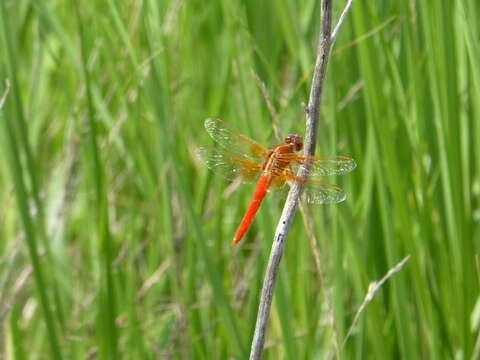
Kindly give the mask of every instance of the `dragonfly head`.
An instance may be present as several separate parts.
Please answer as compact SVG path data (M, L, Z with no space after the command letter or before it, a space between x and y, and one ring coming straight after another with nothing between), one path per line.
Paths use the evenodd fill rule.
M290 134L285 137L285 143L288 144L292 144L294 145L294 149L295 151L299 151L302 149L303 145L303 140L302 136L295 134Z

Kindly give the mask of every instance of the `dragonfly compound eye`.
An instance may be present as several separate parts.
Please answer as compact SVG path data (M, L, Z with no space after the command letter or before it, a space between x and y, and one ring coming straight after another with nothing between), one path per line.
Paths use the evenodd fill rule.
M300 151L303 147L303 140L302 136L298 135L293 135L293 141L292 141L295 145L296 151Z

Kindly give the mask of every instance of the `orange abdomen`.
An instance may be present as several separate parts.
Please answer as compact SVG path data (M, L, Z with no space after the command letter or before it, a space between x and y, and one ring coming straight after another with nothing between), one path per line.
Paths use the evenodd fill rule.
M262 201L266 194L271 181L269 176L261 175L257 182L254 194L250 203L240 224L237 230L231 243L232 246L235 246L243 237L247 231L251 224L256 213L259 208Z

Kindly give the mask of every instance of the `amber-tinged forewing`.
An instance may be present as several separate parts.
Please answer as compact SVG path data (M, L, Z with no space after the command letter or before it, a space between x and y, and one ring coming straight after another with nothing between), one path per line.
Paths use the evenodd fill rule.
M241 177L242 181L247 183L254 182L258 177L261 171L261 163L256 163L247 159L241 158L227 152L214 147L206 146L197 149L197 155L206 165L211 170L227 179L232 180Z
M229 152L235 155L252 159L264 159L269 151L253 140L237 132L221 119L215 118L209 118L205 120L205 127L210 136L220 145Z
M343 175L355 169L356 165L355 161L351 157L345 156L305 156L292 153L284 154L279 155L279 158L292 162L293 172L296 172L299 164L305 164L309 163L311 167L309 173L309 177L324 176L334 176Z

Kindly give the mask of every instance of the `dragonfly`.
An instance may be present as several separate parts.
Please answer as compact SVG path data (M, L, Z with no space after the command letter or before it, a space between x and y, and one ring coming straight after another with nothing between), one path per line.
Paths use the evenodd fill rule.
M268 149L246 136L239 133L224 121L218 118L207 118L204 123L206 130L218 146L202 146L197 149L197 155L205 163L208 168L229 180L235 180L239 178L245 183L256 182L254 194L238 227L231 242L231 246L236 246L241 240L249 228L268 190L284 188L287 183L299 182L304 184L303 199L312 204L332 204L342 202L347 198L345 192L339 187L321 182L317 178L323 176L334 176L346 174L355 169L356 164L353 158L346 156L308 156L297 153L303 149L303 139L301 135L295 134L288 134L285 138L283 143ZM299 177L295 175L300 165L310 165L309 178Z

